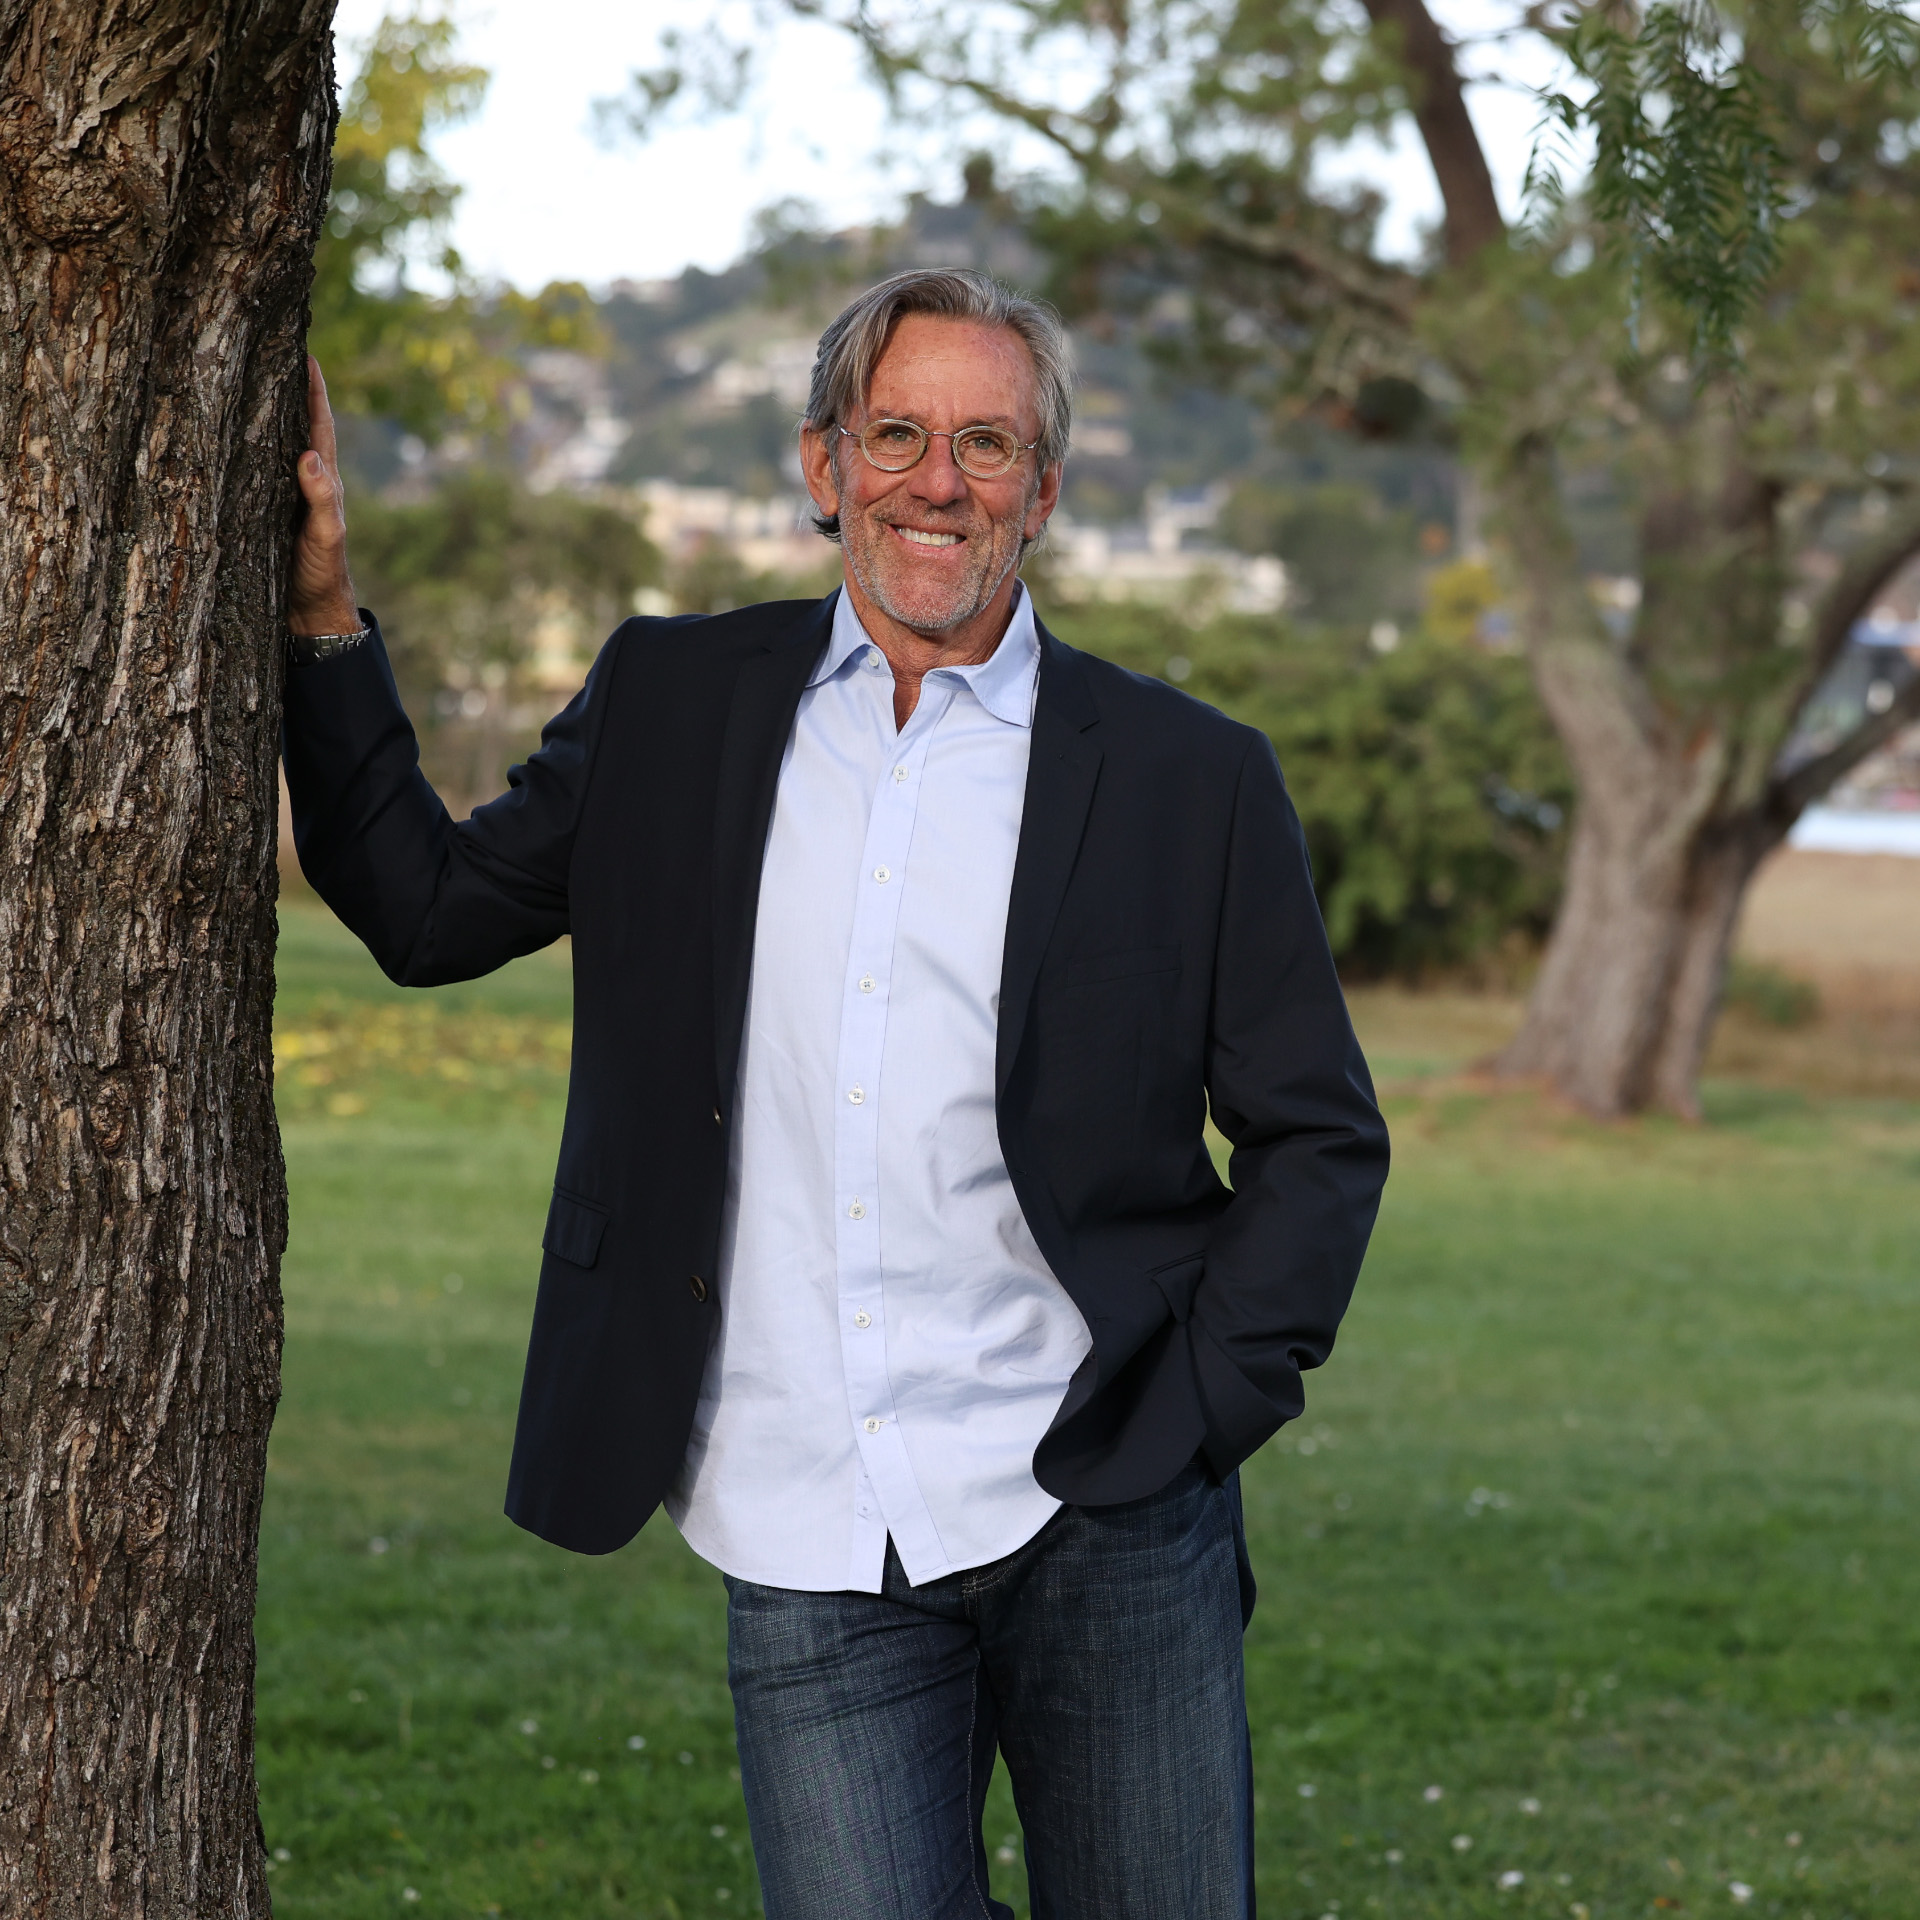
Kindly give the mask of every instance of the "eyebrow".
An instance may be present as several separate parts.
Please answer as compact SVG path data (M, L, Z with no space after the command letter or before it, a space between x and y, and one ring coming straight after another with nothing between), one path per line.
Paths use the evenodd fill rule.
M962 423L962 427L953 431L962 431L971 426L990 426L1003 427L1017 435L1019 430L1014 416L985 414L975 416ZM869 421L881 419L899 419L921 427L925 431L934 432L942 430L927 429L924 421L910 413L885 409L871 411Z

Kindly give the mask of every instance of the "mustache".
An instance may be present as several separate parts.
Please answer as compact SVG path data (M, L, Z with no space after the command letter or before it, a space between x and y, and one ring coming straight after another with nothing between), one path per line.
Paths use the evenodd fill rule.
M992 518L976 507L960 512L931 508L909 518L874 509L867 517L876 525L922 531L933 531L964 535L990 528L993 524Z

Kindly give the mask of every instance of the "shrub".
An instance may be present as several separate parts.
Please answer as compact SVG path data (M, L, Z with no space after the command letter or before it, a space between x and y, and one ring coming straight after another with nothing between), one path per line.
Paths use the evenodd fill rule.
M1545 935L1558 898L1573 789L1568 768L1520 660L1418 637L1381 656L1356 636L1305 638L1274 618L1224 617L1196 630L1157 608L1113 606L1048 610L1048 620L1064 640L1137 671L1168 679L1272 737L1306 832L1318 894L1335 955L1350 972L1413 974L1470 963L1520 938L1531 944Z
M1783 1029L1800 1028L1812 1023L1822 1010L1818 988L1771 964L1735 958L1730 965L1723 995L1725 1006L1763 1024Z

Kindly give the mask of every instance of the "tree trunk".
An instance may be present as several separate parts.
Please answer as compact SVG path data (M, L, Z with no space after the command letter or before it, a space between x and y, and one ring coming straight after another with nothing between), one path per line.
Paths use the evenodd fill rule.
M312 249L323 214L332 123L330 0L163 0L129 11L60 0L0 3L0 709L0 1760L0 1913L13 1916L250 1916L269 1912L252 1771L253 1601L265 1445L278 1387L284 1184L270 1095L275 820L283 561L296 508L291 468L304 443L302 334Z
M1562 907L1520 1032L1497 1061L1499 1073L1541 1079L1596 1115L1614 1116L1655 1107L1689 1118L1699 1117L1697 1081L1721 998L1730 946L1745 888L1780 831L1753 813L1706 825L1676 847L1655 836L1611 836L1585 811L1576 824Z
M1580 794L1561 905L1521 1030L1494 1063L1497 1073L1543 1080L1590 1112L1609 1117L1656 1106L1690 1117L1698 1115L1696 1081L1721 996L1731 939L1746 883L1793 817L1771 805L1765 766L1710 713L1683 720L1654 698L1629 649L1612 639L1599 620L1562 507L1550 445L1535 437L1520 443L1498 478L1502 522L1518 561L1521 615L1539 692L1573 765ZM1722 490L1735 516L1752 521L1751 491ZM1734 551L1729 571L1751 570L1747 548Z

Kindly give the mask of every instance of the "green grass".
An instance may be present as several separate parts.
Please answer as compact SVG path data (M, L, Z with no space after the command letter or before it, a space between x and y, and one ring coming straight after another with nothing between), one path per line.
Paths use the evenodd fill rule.
M1247 1513L1263 1596L1248 1642L1264 1918L1724 1914L1878 1920L1920 1916L1916 1479L1920 1287L1910 1246L1920 1182L1920 1106L1818 1100L1729 1082L1711 1088L1709 1126L1591 1127L1521 1097L1490 1098L1448 1081L1446 1048L1395 1041L1397 1173L1339 1354L1311 1384L1309 1417L1246 1468ZM288 1355L262 1541L259 1708L263 1817L283 1916L710 1916L756 1909L724 1679L724 1594L661 1519L624 1553L590 1561L543 1546L498 1513L560 1105L551 1029L567 1015L565 955L541 956L413 1014L317 908L284 913L282 1031L333 1036L282 1073L294 1229L286 1265ZM989 1813L997 1891L1022 1911L1017 1831L1002 1780Z

